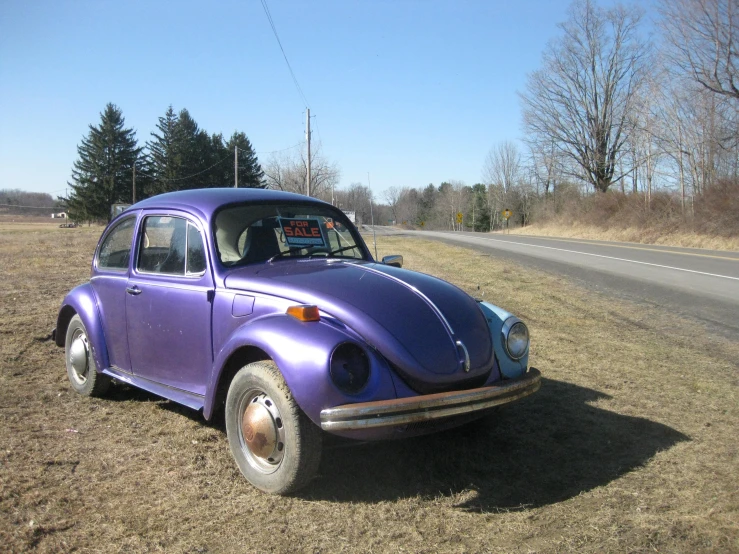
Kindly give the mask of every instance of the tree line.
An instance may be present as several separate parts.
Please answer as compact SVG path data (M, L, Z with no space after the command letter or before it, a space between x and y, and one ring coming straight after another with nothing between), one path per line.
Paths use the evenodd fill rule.
M16 189L0 189L0 212L5 212L16 214L42 215L47 216L52 213L62 211L61 203L53 198L50 193L29 192Z
M601 7L593 0L576 0L570 5L567 20L559 25L559 33L542 54L541 67L529 74L519 96L522 109L522 143L505 140L493 146L483 163L480 183L470 186L452 180L423 188L393 187L386 192L385 199L395 221L430 228L492 230L505 224L501 212L507 208L514 212L512 222L521 225L562 214L577 218L585 209L601 215L621 208L627 213L636 210L642 223L650 217L689 222L694 230L696 218L712 219L713 228L739 234L739 197L739 7L736 0L660 0L655 34L649 36L642 8L638 4ZM463 224L457 222L457 213L463 213Z
M574 0L558 33L541 55L541 67L529 74L519 96L522 109L522 142L505 140L492 147L483 163L480 182L470 186L452 179L423 187L392 187L383 194L384 203L377 205L368 188L358 182L338 191L339 169L316 149L311 159L312 179L311 194L357 213L358 220L403 223L422 227L490 231L504 225L503 209L513 210L512 223L524 225L532 221L564 213L576 216L581 210L567 207L578 202L628 206L646 217L656 209L685 221L703 216L735 226L739 234L739 221L716 216L716 210L739 213L739 15L736 0L659 0L658 32L650 35L639 4L600 6L593 0ZM85 218L106 218L111 203L130 201L135 166L138 198L181 188L230 186L234 179L232 159L235 145L239 150L239 186L261 186L305 194L307 161L303 150L277 153L261 167L246 135L237 132L228 140L200 129L186 110L175 113L171 106L144 147L138 147L133 129L126 129L119 109L109 104L79 148L79 159L74 166L70 211ZM619 195L633 200L609 200Z
M143 146L139 146L134 129L126 128L122 111L110 102L100 116L100 124L89 126L89 133L78 146L78 158L73 164L69 196L64 201L71 218L77 221L106 220L110 217L112 204L129 203L161 193L185 189L233 186L238 172L238 187L266 187L265 176L251 143L244 132L235 131L227 141L222 134L210 134L199 126L187 110L183 109L178 113L170 106L164 115L158 119L157 129ZM238 171L235 166L235 156L238 156Z
M739 32L739 15L735 0L661 0L657 27L660 33L650 42L644 28L644 11L637 5L618 5L605 9L591 0L576 0L570 7L568 20L559 25L561 34L542 55L542 67L528 76L525 89L519 93L523 110L523 128L530 179L547 193L560 182L569 181L601 193L616 185L623 191L644 192L649 196L654 189L669 187L679 192L682 204L687 197L700 195L722 178L736 178L739 173L739 134L738 130L739 88L735 87Z
M524 150L516 185L522 198L555 195L559 187L566 196L574 186L585 192L605 193L612 190L643 195L645 208L649 211L655 192L669 193L686 216L711 188L739 182L739 57L739 8L735 0L660 0L656 34L650 41L644 27L644 11L637 5L617 5L605 9L591 0L577 0L571 4L568 20L559 25L560 35L543 54L541 68L527 76L526 88L519 93L523 110ZM516 161L504 163L497 159L497 165L517 166ZM521 206L522 213L530 212L532 206Z

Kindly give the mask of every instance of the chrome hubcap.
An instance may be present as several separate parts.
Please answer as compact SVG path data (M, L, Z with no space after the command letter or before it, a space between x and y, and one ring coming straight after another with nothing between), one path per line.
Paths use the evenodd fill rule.
M73 370L73 378L80 384L85 384L89 370L89 350L87 338L80 330L74 337L70 345L69 358L69 362Z
M245 396L242 404L241 431L242 448L250 465L261 472L266 474L274 472L279 466L284 456L284 428L281 416L274 402L263 392L253 391Z

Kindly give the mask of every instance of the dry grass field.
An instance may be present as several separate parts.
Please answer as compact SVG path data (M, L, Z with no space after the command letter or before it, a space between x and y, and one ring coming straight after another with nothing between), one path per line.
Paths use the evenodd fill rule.
M739 251L739 237L723 237L673 230L668 232L661 229L647 229L632 227L603 229L595 226L585 225L573 221L571 224L552 223L534 224L523 228L519 227L509 229L511 234L543 236L624 242L708 249L717 250Z
M655 305L633 305L578 289L559 277L525 269L480 253L414 239L379 238L380 254L402 253L409 268L438 275L523 317L529 324L533 338L531 362L546 376L539 393L464 428L414 440L352 446L335 440L325 451L319 477L305 490L289 499L260 494L242 479L230 456L222 427L204 422L200 415L148 394L117 385L107 399L81 398L67 384L62 351L48 339L60 302L70 288L86 280L99 229L60 229L49 226L3 226L0 234L0 550L6 552L580 552L739 552L738 345L707 334L696 322L682 321Z

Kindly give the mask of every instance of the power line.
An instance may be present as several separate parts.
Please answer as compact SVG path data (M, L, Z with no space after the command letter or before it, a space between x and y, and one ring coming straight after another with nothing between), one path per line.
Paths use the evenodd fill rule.
M265 151L253 152L256 154L270 154L282 152L293 149L297 147L302 146L304 141L302 141L292 146L279 150L269 151ZM237 147L240 151L244 152L248 150Z
M231 157L230 152L226 157L205 169L193 174L187 176L169 179L159 177L155 180L170 182L180 181L188 179L196 176L206 172L220 164Z
M308 102L300 86L285 52L275 27L271 14L267 5L266 0L261 0L261 3L280 48L295 85L306 107L308 107Z
M316 131L318 135L318 143L319 149L322 145L322 138L320 130L320 126L318 124L318 118L315 116L312 117L315 119L315 124L314 124Z

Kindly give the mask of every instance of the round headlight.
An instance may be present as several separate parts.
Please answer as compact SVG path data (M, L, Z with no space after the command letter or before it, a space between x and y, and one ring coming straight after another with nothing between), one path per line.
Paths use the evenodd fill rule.
M350 394L355 394L361 391L368 382L370 374L370 365L368 357L364 350L354 343L346 342L336 347L331 356L330 365L330 373L332 380L337 387L344 392Z
M519 360L527 353L529 345L529 335L528 330L525 324L518 320L509 320L504 324L503 331L503 341L507 352L510 357L515 360Z

